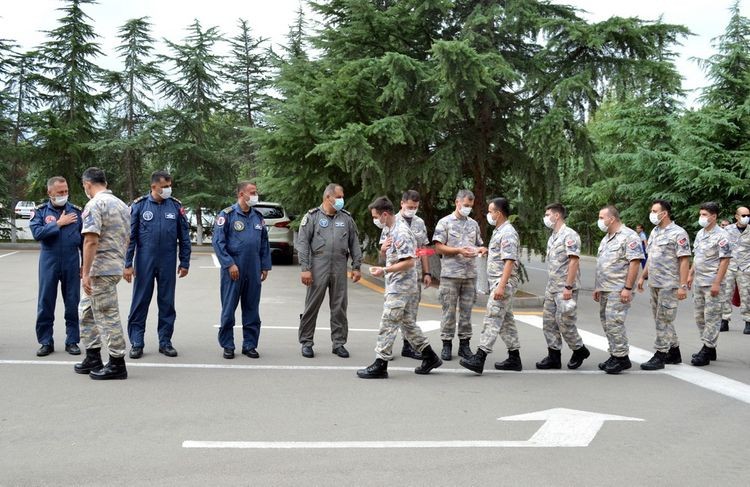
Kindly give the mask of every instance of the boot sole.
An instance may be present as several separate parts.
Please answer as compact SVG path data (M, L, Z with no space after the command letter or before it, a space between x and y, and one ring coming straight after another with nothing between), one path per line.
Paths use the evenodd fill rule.
M74 366L74 372L78 374L85 375L83 374L87 375L91 372L95 372L99 370L103 367L103 365L98 367L93 368L81 369L76 369Z
M665 368L664 365L658 366L645 366L645 364L641 364L640 367L641 370L650 371L660 370Z
M522 366L520 367L510 367L500 366L497 364L495 364L495 369L499 370L510 371L514 371L521 372L522 370Z
M128 378L127 372L115 375L103 376L89 375L89 377L93 380L124 380Z
M388 374L386 371L386 373L379 375L373 375L361 374L357 373L357 376L362 379L386 379L388 378Z
M540 365L539 363L535 364L536 368L536 369L543 370L558 370L562 368L561 364L549 365Z
M428 364L428 367L418 367L415 369L415 373L419 375L426 375L430 373L430 371L431 371L441 366L443 363L441 359L436 360L432 362L433 363Z

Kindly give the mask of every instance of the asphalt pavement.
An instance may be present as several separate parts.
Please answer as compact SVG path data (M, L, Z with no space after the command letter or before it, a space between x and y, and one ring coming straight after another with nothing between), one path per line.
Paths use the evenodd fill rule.
M536 371L533 363L546 355L539 310L519 309L517 315L524 372L494 372L491 363L506 356L500 339L488 361L489 369L480 377L460 367L456 358L427 376L414 375L415 360L398 357L389 365L390 379L367 381L356 378L356 369L372 363L383 292L374 281L349 285L349 360L332 355L325 302L319 317L314 360L301 357L296 330L305 295L297 266L275 266L264 285L261 304L262 327L258 361L239 355L233 360L224 360L216 338L219 313L219 273L209 252L194 252L190 274L178 282L176 304L178 315L173 343L181 355L172 359L157 353L155 298L147 322L145 356L139 360L126 359L130 377L125 381L97 382L71 371L78 358L65 354L62 302L58 301L55 335L58 352L40 359L36 357L35 320L38 252L25 250L0 250L0 385L0 485L512 485L741 485L746 475L747 426L750 418L750 338L742 334L738 312L719 340L718 361L702 369L682 364L657 372L642 372L637 367L616 377L600 373L595 365L607 357L596 305L585 290L579 300L579 325L593 354L579 370ZM627 323L634 360L649 358L655 331L646 294L636 296ZM680 304L677 327L685 360L700 347L690 300ZM418 316L434 348L439 349L439 308L432 290L426 292ZM540 294L546 278L543 262L535 258L524 262L530 278L524 290ZM123 281L119 286L121 315L127 317L132 287ZM593 260L583 259L584 289L593 282ZM479 307L473 314L474 332L480 334L483 314Z

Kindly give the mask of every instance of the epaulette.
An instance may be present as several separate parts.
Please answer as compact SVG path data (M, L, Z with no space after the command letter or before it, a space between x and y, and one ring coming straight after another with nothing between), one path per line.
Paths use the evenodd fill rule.
M347 215L351 216L351 213L344 209L343 209L339 210L339 211Z
M229 206L231 207L224 208L222 211L227 214L233 212L234 208L233 206Z
M175 201L180 205L182 206L183 205L181 201L178 199L174 197L171 197L171 199Z
M310 214L314 214L313 213L320 208L316 207L311 209L306 213Z
M71 203L69 203L71 207L72 206L75 209L79 211L82 211L82 208L81 207Z
M146 198L147 198L148 195L144 195L135 199L131 204L132 205L138 203Z
M35 209L37 210L41 209L47 205L46 201L45 203L42 203L36 206Z

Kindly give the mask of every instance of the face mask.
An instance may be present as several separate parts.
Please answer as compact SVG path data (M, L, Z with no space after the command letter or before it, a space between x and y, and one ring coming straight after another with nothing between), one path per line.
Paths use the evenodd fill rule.
M661 220L658 216L658 213L652 212L649 214L649 218L650 222L654 225L658 225L659 224Z
M608 225L605 224L603 219L599 219L597 222L597 225L599 229L603 232L607 232L608 228Z
M416 215L417 211L418 210L412 209L404 209L403 208L402 213L405 218L412 218Z
M171 197L172 193L172 188L170 187L163 187L165 188L161 188L160 195L163 199L168 199Z
M382 229L384 226L384 224L377 218L373 218L373 223L377 228Z
M555 222L553 222L550 216L546 216L546 214L543 219L543 222L546 227L550 229L553 229L555 225Z
M249 206L253 206L257 204L259 200L259 199L258 195L251 195L246 201Z
M709 224L708 217L700 216L702 217L699 217L698 223L701 227L705 228Z
M489 225L494 226L496 225L496 222L491 213L487 213L486 217L489 224Z
M471 214L472 210L472 207L470 207L462 206L459 210L459 212L462 216L467 217Z
M65 206L68 200L68 195L64 196L52 197L51 199L54 206L59 207Z
M86 188L85 184L84 186L84 192L86 196L89 200L93 198L92 197Z
M747 226L750 222L750 217L744 216L746 217L741 217L738 223L743 226Z
M344 207L344 198L336 198L334 203L333 205L336 211L341 211Z

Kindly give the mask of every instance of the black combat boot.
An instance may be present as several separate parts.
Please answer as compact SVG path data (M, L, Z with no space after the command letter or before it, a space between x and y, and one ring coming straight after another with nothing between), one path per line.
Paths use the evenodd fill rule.
M422 355L414 349L405 338L403 342L403 347L401 352L401 356L418 360L422 360Z
M574 350L570 359L566 366L570 369L575 369L579 368L582 364L584 360L590 356L590 351L583 345L578 349Z
M668 353L659 351L656 351L650 360L640 365L640 369L650 371L662 369L665 367L666 362L668 358Z
M441 355L442 360L448 361L452 360L452 340L443 340L443 346L442 350Z
M468 359L472 357L473 353L470 348L470 339L460 339L458 354L460 357Z
M691 362L692 365L697 366L705 366L710 364L711 360L716 360L716 353L715 348L710 348L704 345L699 352L693 355Z
M124 359L124 357L116 357L110 356L109 362L103 367L97 370L92 370L89 374L90 378L96 380L104 380L127 379L128 375Z
M536 363L536 368L544 370L551 369L561 369L561 351L550 348L548 348L548 355L540 361Z
M379 358L375 360L375 362L366 368L357 371L357 377L365 379L371 379L388 378L387 366L388 362Z
M480 348L478 348L476 353L468 358L462 358L459 363L462 366L480 375L483 373L484 366L486 359L487 355L485 351Z
M750 334L750 321L746 321L745 324L744 331L743 329L743 334L747 334L746 335Z
M680 349L678 345L673 347L671 347L667 355L666 364L679 364L682 362Z
M614 357L611 363L605 367L604 371L608 374L618 374L623 371L631 368L632 365L627 355L623 357Z
M605 371L607 366L609 366L615 359L615 357L611 355L610 356L605 362L603 362L598 364L598 368L603 371Z
M700 351L694 354L692 354L692 358L694 358L698 357L704 350L707 355L709 360L716 360L716 350L715 348L711 348L704 345Z
M725 332L729 330L729 320L722 319L720 324L720 328L719 331L721 332Z
M433 350L429 344L421 352L423 359L422 364L415 369L416 374L424 375L428 374L432 370L441 366L443 362L442 361Z
M79 374L88 374L93 371L97 371L103 367L103 363L101 357L100 348L92 348L86 350L86 355L82 362L74 365L74 371Z
M521 362L519 350L508 350L508 357L505 361L501 362L496 362L494 365L496 369L500 370L521 371L522 369L522 362Z

